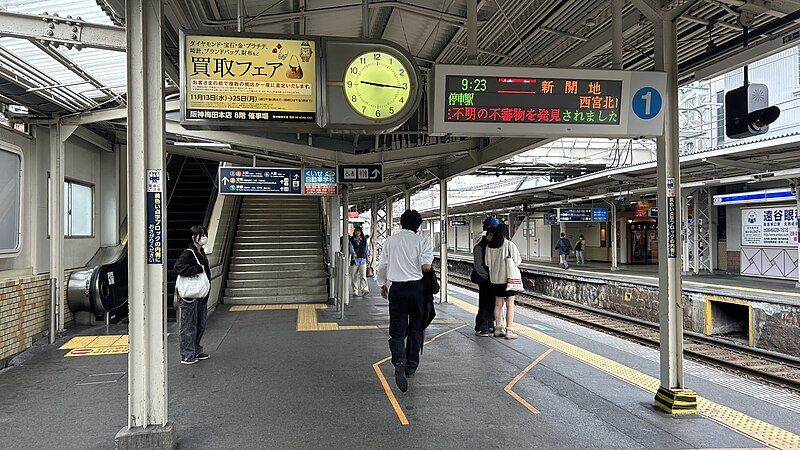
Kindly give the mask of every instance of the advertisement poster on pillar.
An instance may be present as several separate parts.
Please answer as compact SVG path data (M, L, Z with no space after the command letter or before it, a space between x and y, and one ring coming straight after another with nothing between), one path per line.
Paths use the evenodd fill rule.
M315 39L248 34L229 34L211 35L198 32L181 32L181 123L186 124L223 124L229 126L278 123L316 123L318 103L318 46Z
M742 246L771 247L797 247L798 239L797 206L775 206L766 208L747 208L742 210Z

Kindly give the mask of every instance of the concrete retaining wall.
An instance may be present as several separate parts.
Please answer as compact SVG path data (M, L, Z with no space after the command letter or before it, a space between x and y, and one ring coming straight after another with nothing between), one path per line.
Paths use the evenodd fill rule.
M523 269L523 280L527 291L550 296L652 322L658 323L658 288L653 286L579 275L568 272L552 272L541 270ZM743 342L757 348L793 355L800 356L800 305L794 304L774 303L746 298L684 290L683 298L684 312L684 329L710 335L712 326L708 313L712 302L740 305L750 312L749 319L749 340L746 336ZM470 262L452 259L448 263L448 269L453 273L468 277L473 267ZM721 320L718 314L713 321Z

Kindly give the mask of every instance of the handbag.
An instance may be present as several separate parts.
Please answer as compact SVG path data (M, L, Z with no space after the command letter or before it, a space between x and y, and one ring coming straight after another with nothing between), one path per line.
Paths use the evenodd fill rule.
M370 278L374 277L374 270L372 266L370 265L368 265L366 269L366 275L369 279Z
M518 292L524 292L524 287L522 281L521 273L518 267L514 262L512 258L509 245L508 255L506 259L506 272L507 278L506 285L507 283L506 289L507 291Z
M296 55L292 55L289 61L289 69L286 74L286 77L290 79L303 79L303 71L301 65L300 67L300 62ZM293 60L297 62L296 66L292 64Z
M194 251L190 249L198 264L203 269L199 274L192 276L178 276L176 282L177 291L181 298L186 299L204 298L210 292L210 282L203 267Z

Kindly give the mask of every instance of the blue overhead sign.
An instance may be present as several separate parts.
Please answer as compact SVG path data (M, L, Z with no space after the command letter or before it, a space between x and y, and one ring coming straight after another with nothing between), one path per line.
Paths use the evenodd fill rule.
M280 168L245 167L220 167L218 175L219 194L224 195L258 195L281 194L298 195L302 194L302 175L300 169Z
M557 218L559 222L608 222L608 208L558 208Z
M609 218L609 212L607 208L592 208L592 222L607 222Z
M339 165L338 167L339 183L382 183L383 179L383 169L382 164L365 164L363 165Z
M713 198L713 205L728 205L771 202L783 202L795 199L795 195L789 188L784 189L775 189L728 194L715 195Z

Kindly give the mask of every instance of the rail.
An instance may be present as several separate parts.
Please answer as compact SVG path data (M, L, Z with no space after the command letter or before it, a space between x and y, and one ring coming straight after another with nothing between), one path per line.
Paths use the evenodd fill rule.
M684 353L688 358L706 363L749 378L767 382L800 393L800 359L791 356L749 347L722 339L707 336L697 333L684 331ZM654 348L659 348L660 337L657 324L541 294L525 292L516 296L516 304L550 315ZM467 277L450 271L449 282L474 291L474 285Z

